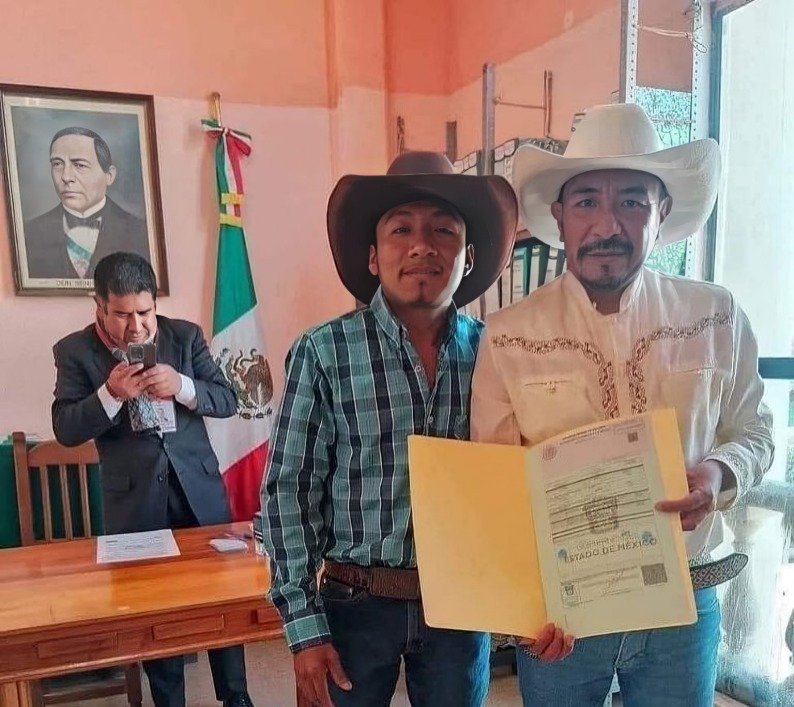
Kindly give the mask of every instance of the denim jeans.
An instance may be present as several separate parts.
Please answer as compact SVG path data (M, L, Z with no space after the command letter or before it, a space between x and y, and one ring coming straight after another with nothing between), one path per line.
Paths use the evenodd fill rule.
M391 702L403 660L408 694L412 707L481 707L485 704L489 683L490 640L488 634L430 628L425 624L421 602L385 599L373 597L363 590L353 590L325 577L320 588L333 644L340 656L342 665L353 686L350 692L341 691L331 682L331 697L336 707L387 707Z
M697 623L687 626L594 637L577 640L569 657L557 663L541 663L518 651L519 680L524 707L601 707L607 696L616 671L624 707L712 707L717 667L717 652L720 635L720 611L715 588L695 592L698 615Z

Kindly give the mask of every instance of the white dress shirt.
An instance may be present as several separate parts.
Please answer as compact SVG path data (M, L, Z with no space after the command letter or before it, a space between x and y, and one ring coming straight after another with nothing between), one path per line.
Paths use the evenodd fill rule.
M64 234L75 244L76 248L70 247L67 243L67 253L79 277L84 278L89 268L91 259L96 248L100 229L98 225L94 226L81 225L70 227L67 217L64 214L63 223ZM106 206L106 200L104 196L101 201L82 213L62 205L64 210L76 218L86 219L100 212Z
M179 392L174 397L176 401L191 410L195 410L197 406L197 401L194 381L190 378L180 373L181 385ZM96 391L99 399L109 419L113 420L123 406L124 402L113 397L107 388L105 383Z
M757 345L747 318L726 289L709 283L667 276L645 268L623 294L618 314L600 314L575 276L568 272L511 307L496 312L487 319L473 379L471 437L474 441L532 445L581 425L667 407L676 409L685 462L688 469L709 458L723 463L735 475L736 489L719 495L719 508L725 509L762 478L772 462L771 414L762 402L763 384L757 372ZM710 554L730 538L720 512L714 512L685 537L690 559Z

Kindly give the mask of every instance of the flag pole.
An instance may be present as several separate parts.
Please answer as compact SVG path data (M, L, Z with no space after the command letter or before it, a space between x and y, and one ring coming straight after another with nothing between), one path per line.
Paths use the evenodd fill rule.
M213 111L213 116L218 124L221 125L222 123L221 110L221 96L219 92L213 92L211 97L213 105L212 109Z

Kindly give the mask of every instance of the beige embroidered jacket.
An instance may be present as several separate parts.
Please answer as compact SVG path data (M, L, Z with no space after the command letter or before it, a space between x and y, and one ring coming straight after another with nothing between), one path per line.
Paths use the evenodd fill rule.
M757 371L757 345L747 318L726 289L708 283L662 275L646 268L623 295L619 313L604 316L595 309L580 282L568 272L516 304L488 317L473 378L471 437L475 441L531 445L580 425L663 407L676 408L686 464L689 468L707 458L722 461L736 475L737 493L720 494L720 506L723 510L761 479L772 462L771 416L761 401L764 387ZM686 537L690 559L708 554L730 538L720 512L715 512Z

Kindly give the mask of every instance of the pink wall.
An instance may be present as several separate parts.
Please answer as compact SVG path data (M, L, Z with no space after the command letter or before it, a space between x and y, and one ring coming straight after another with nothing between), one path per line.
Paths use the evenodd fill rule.
M198 125L209 109L207 98L213 89L222 91L224 121L254 134L254 152L245 165L247 199L244 214L253 269L272 367L280 382L284 355L291 341L305 327L351 308L354 301L338 282L325 237L325 202L335 177L330 137L333 111L328 109L324 15L321 3L297 3L272 0L243 0L225 5L220 15L215 7L160 0L121 4L86 0L77 6L31 1L20 3L2 0L0 31L0 81L148 93L155 93L158 144L171 293L159 303L160 312L196 321L209 328L217 229L211 147ZM94 315L89 298L14 296L5 208L0 203L0 317L4 331L0 371L0 437L15 428L50 436L49 413L54 377L50 346L60 337L89 323ZM76 41L77 36L94 37L108 35L108 42ZM217 18L226 19L233 31L223 33ZM36 42L29 41L34 26Z
M454 31L452 24L452 0L385 0L386 45L387 119L388 153L391 159L397 154L397 117L404 117L406 131L404 147L410 150L443 150L451 63L451 47Z
M451 66L450 55L454 36L453 17L455 0L385 0L387 34L388 89L393 93L434 94L446 94L450 91L449 76Z
M553 71L552 135L561 139L568 136L573 114L586 106L610 101L619 81L620 25L620 0L571 0L551 3L540 0L496 0L486 3L476 0L387 0L389 91L390 155L394 149L394 126L398 114L404 118L408 149L445 149L446 121L457 121L459 156L479 148L482 142L482 67L485 62L496 64L496 93L510 102L533 104L541 103L544 68ZM496 113L496 142L515 137L542 137L543 127L542 112L499 107Z
M542 104L543 94L543 71L549 69L552 73L552 108L551 135L559 139L568 139L572 118L576 112L595 104L611 102L614 91L618 91L620 52L620 9L615 2L611 7L580 22L573 23L569 29L533 48L496 64L495 69L496 95L509 102L536 105ZM482 146L482 80L478 77L453 93L450 100L449 119L457 120L459 154L464 155ZM495 136L496 144L515 137L543 137L543 112L498 105L495 110Z
M661 36L657 33L642 29L638 32L637 61L637 85L684 91L690 91L692 84L693 56L690 41L684 37ZM682 32L692 31L691 0L643 0L639 6L639 22L642 26Z
M502 64L528 52L545 45L599 14L620 9L620 0L570 0L550 2L546 0L492 0L486 3L479 0L450 0L454 33L449 84L450 90L455 91L479 79L483 62ZM583 72L589 71L594 63L599 63L603 60L599 53L592 53L582 68Z
M299 2L280 0L241 0L220 3L173 0L136 0L132 2L108 2L104 0L82 0L78 3L59 3L48 0L1 0L0 5L0 81L135 92L176 97L204 98L208 91L219 90L228 101L276 106L326 106L324 9L322 0Z
M386 30L385 5L381 2L358 2L354 0L325 0L326 18L326 47L329 105L336 107L331 113L330 139L334 176L340 176L346 173L383 173L387 166L387 127L388 95L386 91Z
M564 4L531 0L313 0L242 0L217 6L173 0L137 0L134 4L93 0L66 5L39 0L0 0L0 82L154 94L171 296L160 301L159 311L210 325L217 226L211 149L197 122L208 114L210 92L222 92L224 122L254 134L254 152L245 165L247 200L243 214L272 367L280 384L284 354L292 339L305 327L349 309L354 302L338 281L327 244L324 210L332 184L342 173L382 173L396 151L396 115L405 116L409 149L445 149L445 121L458 120L461 153L478 146L481 117L479 78L483 61L496 61L499 87L510 100L536 100L543 68L555 71L555 135L565 136L573 110L604 99L617 87L618 0L568 0ZM0 318L4 334L0 358L0 437L16 428L50 436L49 408L54 378L50 347L58 338L89 323L94 315L88 298L15 296L5 210L0 210ZM539 134L537 115L499 113L496 138Z

